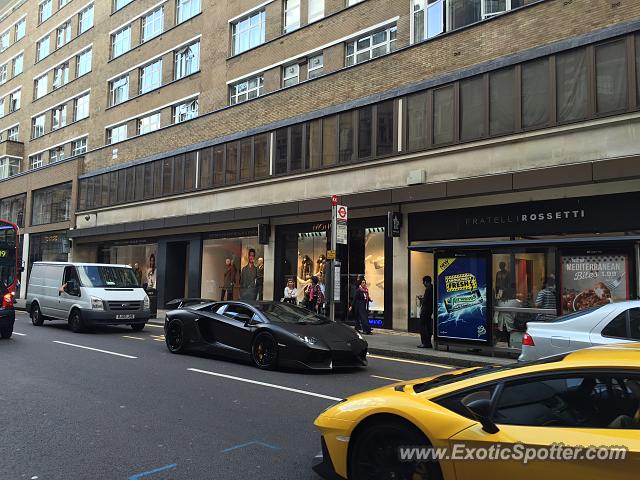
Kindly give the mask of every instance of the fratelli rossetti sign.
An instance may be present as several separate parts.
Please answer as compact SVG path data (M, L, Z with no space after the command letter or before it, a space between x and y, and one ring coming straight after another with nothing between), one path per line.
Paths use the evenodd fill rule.
M640 216L629 214L629 208L640 203L640 193L631 193L595 197L577 198L485 206L470 208L444 210L410 214L409 219L409 236L411 241L456 239L461 238L478 238L496 236L523 235L538 235L568 233L599 233L640 229Z

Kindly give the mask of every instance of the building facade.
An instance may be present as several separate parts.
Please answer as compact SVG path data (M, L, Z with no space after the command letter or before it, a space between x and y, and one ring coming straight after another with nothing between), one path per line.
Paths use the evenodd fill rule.
M515 303L533 308L544 283L555 277L558 292L554 316L599 301L638 297L638 219L632 207L638 188L640 143L640 4L635 2L540 0L238 0L230 3L207 0L30 0L11 3L0 16L0 216L15 220L23 227L25 261L66 258L138 265L142 282L157 290L159 304L180 296L219 298L224 294L279 300L289 277L302 287L313 274L325 274L333 193L349 208L348 245L338 247L342 282L338 317L346 318L352 284L359 275L367 278L372 300L372 323L381 327L416 330L424 274L438 280L451 259L477 270L474 281L482 283L488 324L478 326L477 336L440 330L441 339L494 342L513 329ZM391 236L387 220L390 211L401 221L399 236ZM610 277L589 284L589 277L604 269Z

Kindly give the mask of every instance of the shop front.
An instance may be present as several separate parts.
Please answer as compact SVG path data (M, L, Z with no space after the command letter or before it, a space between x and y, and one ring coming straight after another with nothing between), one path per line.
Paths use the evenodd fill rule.
M335 319L353 324L354 320L349 309L357 287L365 278L371 301L369 305L369 323L372 327L383 328L392 328L391 284L392 286L392 242L386 235L386 218L377 217L362 219L349 219L347 238L347 245L337 245L336 258L340 265L340 302L336 304ZM297 290L297 303L304 304L305 287L310 284L313 276L317 276L326 298L329 290L325 283L330 278L328 257L331 245L331 221L323 222L277 226L276 233L274 300L283 299L288 280L292 280ZM327 312L326 303L323 311Z
M458 344L518 350L528 321L548 321L562 315L608 303L637 298L638 279L637 262L640 239L640 218L629 214L629 207L640 200L640 194L628 193L603 196L541 201L414 213L409 215L410 267L410 330L418 330L423 275L432 276L435 288L434 333L436 342L445 345Z
M29 273L34 262L41 261L54 261L63 262L67 261L70 250L70 242L66 231L63 230L29 235L29 260L28 269Z

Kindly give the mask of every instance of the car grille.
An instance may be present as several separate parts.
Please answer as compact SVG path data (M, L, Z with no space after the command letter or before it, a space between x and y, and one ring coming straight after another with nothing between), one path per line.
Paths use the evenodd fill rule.
M142 302L138 301L108 301L108 306L109 310L116 311L125 311L140 310L142 307Z

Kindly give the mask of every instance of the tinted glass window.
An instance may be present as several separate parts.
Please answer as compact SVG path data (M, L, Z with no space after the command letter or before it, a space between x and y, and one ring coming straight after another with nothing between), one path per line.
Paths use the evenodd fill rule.
M173 192L177 194L184 192L184 155L177 155L173 160L174 165L173 186Z
M627 73L626 50L626 42L623 40L614 42L595 47L596 75L596 82L597 100L596 104L598 113L604 113L627 109Z
M249 319L253 318L254 314L252 310L246 307L239 305L231 304L233 305L228 305L224 312L224 316L234 319L240 315L244 318L237 319L243 323Z
M269 134L264 134L254 137L254 149L255 177L257 178L264 177L269 175Z
M636 35L635 40L635 54L636 84L636 94L637 102L640 106L640 35Z
M433 91L433 140L434 144L439 144L450 143L454 141L454 91L453 87L447 87Z
M621 338L627 338L627 312L623 312L613 319L602 331L602 335L606 337Z
M284 129L277 130L275 136L275 155L274 164L275 174L281 174L287 172L287 161L288 139L288 128L282 128Z
M196 152L191 152L186 154L185 153L184 176L184 187L185 191L190 191L195 188L196 168Z
M322 123L323 147L322 151L323 161L323 165L327 166L336 164L337 158L337 116L332 116L323 119Z
M339 117L339 159L341 163L350 162L353 158L354 127L353 112L341 113Z
M265 303L258 306L259 310L271 321L275 322L305 324L313 324L328 323L331 321L328 318L301 307L285 303Z
M237 179L238 161L238 147L237 142L234 142L226 145L227 150L226 157L226 169L225 180L226 184L232 184L236 183Z
M247 180L253 178L252 171L252 139L248 138L240 142L240 176L241 180Z
M407 97L407 129L408 133L407 146L410 151L420 150L426 148L427 144L427 96L426 91L418 94Z
M306 136L307 134L306 143L306 163L305 167L308 169L320 168L322 159L322 129L321 131L322 124L320 119L307 123Z
M291 152L290 171L296 171L302 169L302 145L303 125L299 124L291 127Z
M358 112L358 158L369 158L372 154L372 132L373 128L372 124L373 118L371 106L360 109Z
M634 340L640 340L640 308L634 308L629 310L629 337Z
M460 82L460 134L461 140L470 140L479 138L483 136L485 131L484 84L483 78L481 76Z
M491 135L497 135L510 133L514 131L515 125L515 70L512 68L490 73L490 131Z
M213 161L212 148L207 148L200 151L200 157L199 184L200 188L207 188L212 186L213 182Z
M585 49L582 49L562 54L556 56L557 107L557 118L559 122L563 122L579 120L587 116L588 87L587 74L587 58Z
M224 174L225 147L225 146L226 145L221 145L213 148L213 167L214 185L223 185L225 177Z
M377 129L376 136L377 154L378 156L389 155L393 153L394 141L394 101L388 101L377 105Z
M549 121L549 101L550 97L549 72L549 64L547 59L544 59L526 63L522 65L522 124L523 128L529 128L546 125Z

